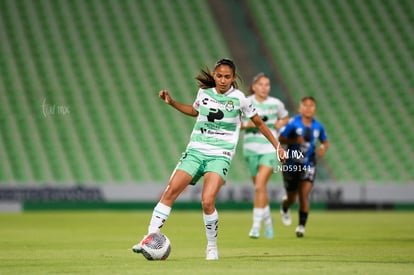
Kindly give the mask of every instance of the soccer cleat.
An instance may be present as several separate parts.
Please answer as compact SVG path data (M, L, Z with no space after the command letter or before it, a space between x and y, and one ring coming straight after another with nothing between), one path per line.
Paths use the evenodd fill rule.
M145 235L141 241L132 247L132 251L136 253L141 253L142 247L142 242L146 239L147 235Z
M305 227L303 225L299 225L296 229L296 236L299 237L303 237L305 232Z
M249 237L255 239L259 238L260 236L260 230L257 228L252 228L249 233Z
M265 230L264 232L265 238L271 239L275 237L274 236L273 224L269 224L271 225L265 225Z
M290 212L289 208L287 212L284 212L282 208L282 206L280 210L280 211L282 219L282 223L286 226L290 226L292 222L290 214Z
M206 260L218 260L219 258L218 254L218 250L216 246L207 246L206 253Z
M142 247L141 243L139 243L137 244L132 247L132 251L136 253L141 253Z

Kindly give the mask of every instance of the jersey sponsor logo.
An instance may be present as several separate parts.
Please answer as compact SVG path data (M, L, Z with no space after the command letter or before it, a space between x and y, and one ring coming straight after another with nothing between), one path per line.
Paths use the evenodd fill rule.
M210 109L208 116L207 114L207 118L209 122L214 122L215 120L219 120L223 119L224 115L224 113L219 109L214 109L210 108L209 111Z
M215 107L214 109L218 108L223 109L224 109L229 112L233 111L235 108L234 101L232 100L228 100L227 103L220 102L212 98L204 97L201 101L203 105L210 105L210 107Z
M206 97L202 99L202 101L203 105L207 105L209 101L210 102L214 104L217 104L222 107L224 106L224 104L219 102L216 100L212 98L210 98Z
M226 135L226 133L224 132L217 131L208 129L201 127L200 130L202 134L220 135Z

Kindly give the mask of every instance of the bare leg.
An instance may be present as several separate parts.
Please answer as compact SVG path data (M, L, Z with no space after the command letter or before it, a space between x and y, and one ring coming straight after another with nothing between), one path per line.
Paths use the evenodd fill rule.
M171 177L167 186L161 197L159 203L155 206L148 229L148 234L152 233L156 233L160 231L165 222L168 218L171 211L171 207L177 198L186 187L191 183L192 177L187 173L181 170L176 170Z
M290 208L290 206L296 202L298 193L297 191L287 191L286 193L286 197L284 198L282 202L282 206L283 210L286 210Z
M177 198L182 192L191 182L192 178L188 173L181 170L176 170L173 174L169 181L169 182L161 197L160 202L170 207L172 207L173 204Z
M253 181L255 186L255 192L254 207L257 208L263 208L268 205L269 201L267 193L267 184L273 172L272 168L271 168L267 166L261 165L257 174L256 177L253 177Z

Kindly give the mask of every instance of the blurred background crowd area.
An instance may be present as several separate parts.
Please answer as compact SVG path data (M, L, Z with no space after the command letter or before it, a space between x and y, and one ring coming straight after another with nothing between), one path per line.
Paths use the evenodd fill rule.
M325 159L320 161L318 176L320 181L386 184L406 184L414 182L414 74L414 1L408 0L257 0L121 0L0 0L0 185L13 185L161 183L165 184L187 144L194 121L162 103L157 96L160 89L168 89L176 100L191 104L195 98L197 90L196 76L200 68L213 67L215 61L224 57L233 58L243 82L242 89L246 92L253 76L260 71L269 74L272 84L272 95L281 99L293 116L296 112L300 97L313 95L318 101L317 119L325 125L331 145ZM230 172L229 182L244 183L251 181L243 159L241 141ZM273 177L272 181L280 182L282 177Z

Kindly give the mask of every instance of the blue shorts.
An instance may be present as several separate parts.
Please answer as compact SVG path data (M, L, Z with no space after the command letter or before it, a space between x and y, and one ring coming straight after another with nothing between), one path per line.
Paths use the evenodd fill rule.
M282 172L283 178L284 186L287 191L292 192L298 191L300 182L308 181L313 184L315 179L316 173L316 167L313 165L292 165L290 166L284 166L289 168Z

